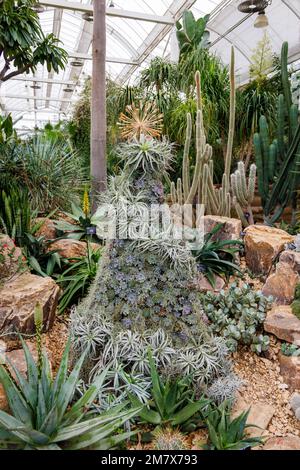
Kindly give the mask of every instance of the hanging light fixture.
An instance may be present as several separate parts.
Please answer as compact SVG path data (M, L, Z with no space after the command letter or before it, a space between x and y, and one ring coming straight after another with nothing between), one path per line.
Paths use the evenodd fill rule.
M71 85L67 85L64 89L63 87L63 91L67 93L72 93L74 90Z
M245 0L247 1L242 1L238 6L238 10L242 12L243 13L258 13L258 15L254 23L254 27L259 28L263 28L269 25L268 19L265 13L265 9L272 3L272 0Z
M45 8L37 2L36 4L32 6L32 10L33 10L37 13L43 13L45 10Z
M76 59L77 60L73 60L70 62L70 66L71 65L74 67L81 67L85 64L84 63L82 60Z
M268 26L269 24L268 19L266 15L264 10L260 12L259 12L257 17L254 23L254 27L259 28L263 28Z
M89 12L86 12L82 14L82 18L86 21L91 22L93 21L93 14Z
M34 81L32 85L30 85L30 88L35 89L41 89L41 86L35 82Z
M115 6L114 2L115 1L111 0L109 4L110 9L111 8L114 8Z

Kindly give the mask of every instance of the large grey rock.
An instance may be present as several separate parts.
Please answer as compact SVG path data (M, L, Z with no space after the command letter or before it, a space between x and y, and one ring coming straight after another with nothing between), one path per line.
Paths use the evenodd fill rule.
M34 333L34 310L38 302L41 306L43 311L44 325L44 331L50 329L54 322L60 289L51 277L41 277L29 273L25 273L4 284L0 291L0 332L7 331L17 331L23 333Z

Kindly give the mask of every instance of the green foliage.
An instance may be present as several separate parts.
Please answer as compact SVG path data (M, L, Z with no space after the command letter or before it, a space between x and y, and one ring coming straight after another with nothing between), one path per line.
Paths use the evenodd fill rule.
M127 409L125 403L108 411L99 416L94 416L89 410L99 390L102 386L106 378L107 370L103 371L85 393L74 403L74 396L79 378L79 374L85 358L85 353L68 373L68 364L70 345L70 340L66 346L55 380L51 376L51 366L47 355L43 354L42 363L34 361L26 343L22 339L22 343L27 365L28 375L26 379L11 362L6 365L0 365L0 381L6 393L10 409L10 414L0 410L0 440L15 448L33 450L73 450L86 449L105 450L116 446L125 439L131 436L131 432L116 434L119 428L138 413L139 409Z
M99 249L93 249L88 241L87 246L87 253L84 257L71 260L71 266L64 271L62 275L58 277L57 282L63 287L63 293L59 302L59 311L62 313L79 298L83 298L96 275L99 261L101 256L101 248L99 245Z
M10 188L8 192L3 189L0 193L0 224L1 230L14 240L18 246L23 246L25 243L25 234L31 231L33 218L36 214L32 212L29 197L29 193L26 187L20 188L12 182L10 182Z
M143 422L150 423L156 425L183 426L183 428L191 430L195 428L201 419L198 413L207 406L209 401L202 397L196 401L194 400L190 382L187 378L174 380L168 380L164 383L160 376L151 353L148 351L150 369L152 386L151 391L151 401L138 413ZM133 396L129 396L133 406L138 407L140 401Z
M59 46L60 41L51 33L45 36L42 31L38 15L31 7L35 4L35 0L3 0L1 5L0 16L1 31L0 32L0 58L3 53L4 65L0 73L0 81L6 81L16 75L24 73L35 72L39 64L46 64L48 72L53 71L57 73L62 69L64 69L67 62L67 52ZM9 71L12 66L14 67L14 71Z
M95 217L91 216L90 211L84 212L82 208L75 204L71 203L72 213L66 212L65 213L68 218L74 220L74 224L64 220L55 221L55 227L57 231L58 237L66 238L71 239L80 240L88 237L90 240L93 235L89 236L88 229L95 227L96 220Z
M232 420L230 416L231 408L231 403L225 400L222 404L211 409L206 420L209 434L209 440L208 449L213 450L243 450L254 447L263 443L263 439L260 437L248 437L246 433L246 428L252 425L246 424L250 409L242 413Z
M61 271L64 260L61 257L57 250L49 250L48 248L53 241L46 241L44 236L39 236L37 237L29 233L25 233L23 245L27 260L31 270L42 277L53 276Z
M294 314L300 321L300 284L297 284L295 288L294 299L294 300L291 305L293 315ZM296 238L295 242L297 241L297 237L299 241L299 234Z
M187 450L188 446L187 441L185 437L182 433L175 429L169 428L158 428L153 432L154 438L152 443L155 450L163 451L164 450Z
M78 201L78 192L84 183L84 176L80 166L79 156L70 149L68 142L47 140L41 135L30 140L20 143L11 143L0 149L0 185L5 188L14 182L19 188L27 187L29 192L29 197L32 208L41 212L49 212L58 207L62 209L68 208L72 200Z
M203 296L203 308L211 323L210 327L214 333L221 335L226 341L227 347L232 351L236 351L238 344L251 345L251 349L258 354L267 349L269 345L269 338L260 333L267 311L271 305L271 298L267 298L259 291L252 290L250 286L246 284L238 288L236 284L232 284L226 292L222 290L217 294L209 292Z
M239 252L239 247L243 246L243 242L238 240L218 240L217 235L225 224L217 224L211 231L204 236L204 243L201 249L193 252L193 254L196 259L198 270L203 273L213 287L215 286L215 275L224 276L228 279L233 272L237 272L241 274L240 268L233 262L236 254Z
M292 104L291 89L288 77L287 63L288 49L288 44L283 42L281 56L281 74L283 90L283 94L278 96L277 109L277 126L276 139L271 141L270 136L269 127L265 116L261 116L259 122L259 133L254 134L254 143L255 155L258 173L258 189L262 199L265 221L269 224L274 224L280 217L285 207L291 203L292 199L295 205L295 192L298 186L299 180L297 172L297 167L300 162L300 125L298 117L298 109L296 105Z
M209 15L206 15L202 18L196 20L193 14L190 10L186 10L183 14L182 25L179 20L176 24L177 30L176 34L181 54L187 54L195 50L199 50L208 48L210 44L209 39L210 35L209 31L205 29L209 20Z
M291 356L296 357L300 356L300 347L295 344L286 343L282 343L281 348L281 353L286 356Z
M12 118L10 113L9 115L8 115L4 117L0 116L0 144L6 143L10 138L16 137L16 134L13 128L13 123Z

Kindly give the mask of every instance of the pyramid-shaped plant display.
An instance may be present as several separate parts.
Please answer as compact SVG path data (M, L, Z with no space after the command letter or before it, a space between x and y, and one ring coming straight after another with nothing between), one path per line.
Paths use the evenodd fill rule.
M112 379L101 399L102 406L109 405L113 392L121 400L129 390L146 401L150 385L148 353L150 349L160 372L168 376L191 376L196 389L201 390L228 372L227 351L222 339L213 337L207 330L199 296L194 281L197 276L197 268L186 240L175 236L176 226L168 219L168 223L154 224L158 206L165 202L162 180L172 161L172 146L165 140L146 139L142 138L119 146L119 155L124 162L124 169L121 175L112 178L96 215L99 220L98 234L103 236L104 224L108 222L116 229L107 242L96 278L88 296L76 310L71 318L75 353L79 355L89 345L89 361L86 365L86 379L91 378L103 365L110 364L112 369ZM114 210L108 214L107 204L111 205Z

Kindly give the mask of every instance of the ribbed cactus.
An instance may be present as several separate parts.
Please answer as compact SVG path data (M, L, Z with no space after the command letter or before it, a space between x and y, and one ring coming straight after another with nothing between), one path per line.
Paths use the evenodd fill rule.
M195 75L197 99L196 136L196 160L193 175L190 174L189 156L192 134L192 119L190 114L187 115L187 125L182 170L182 186L181 179L176 188L174 183L171 187L171 197L173 204L180 202L181 196L184 204L193 204L197 195L197 204L204 204L206 213L210 214L226 216L230 217L231 213L230 176L235 120L235 85L234 62L234 49L232 48L231 54L230 77L230 110L228 140L225 162L225 169L222 181L222 186L219 190L214 187L214 174L212 154L212 148L206 141L206 137L203 119L203 111L201 89L201 78L198 70Z
M180 431L171 429L172 428L160 429L160 428L154 431L154 437L153 446L155 450L184 450L188 449L187 441L184 435Z
M256 165L252 164L250 167L248 182L247 181L244 162L240 161L237 169L231 176L231 187L233 198L233 205L244 226L255 223L254 222L251 204L253 201L255 193L256 173Z
M288 76L287 60L288 56L288 43L284 42L282 46L281 57L281 77L284 94L278 96L277 109L277 127L275 139L271 142L268 125L265 117L261 116L259 123L259 132L254 135L254 146L258 177L258 189L262 199L265 221L269 224L273 224L278 220L286 206L290 204L293 198L295 202L295 194L299 181L297 172L299 168L300 160L300 127L297 106L292 104L291 88Z

